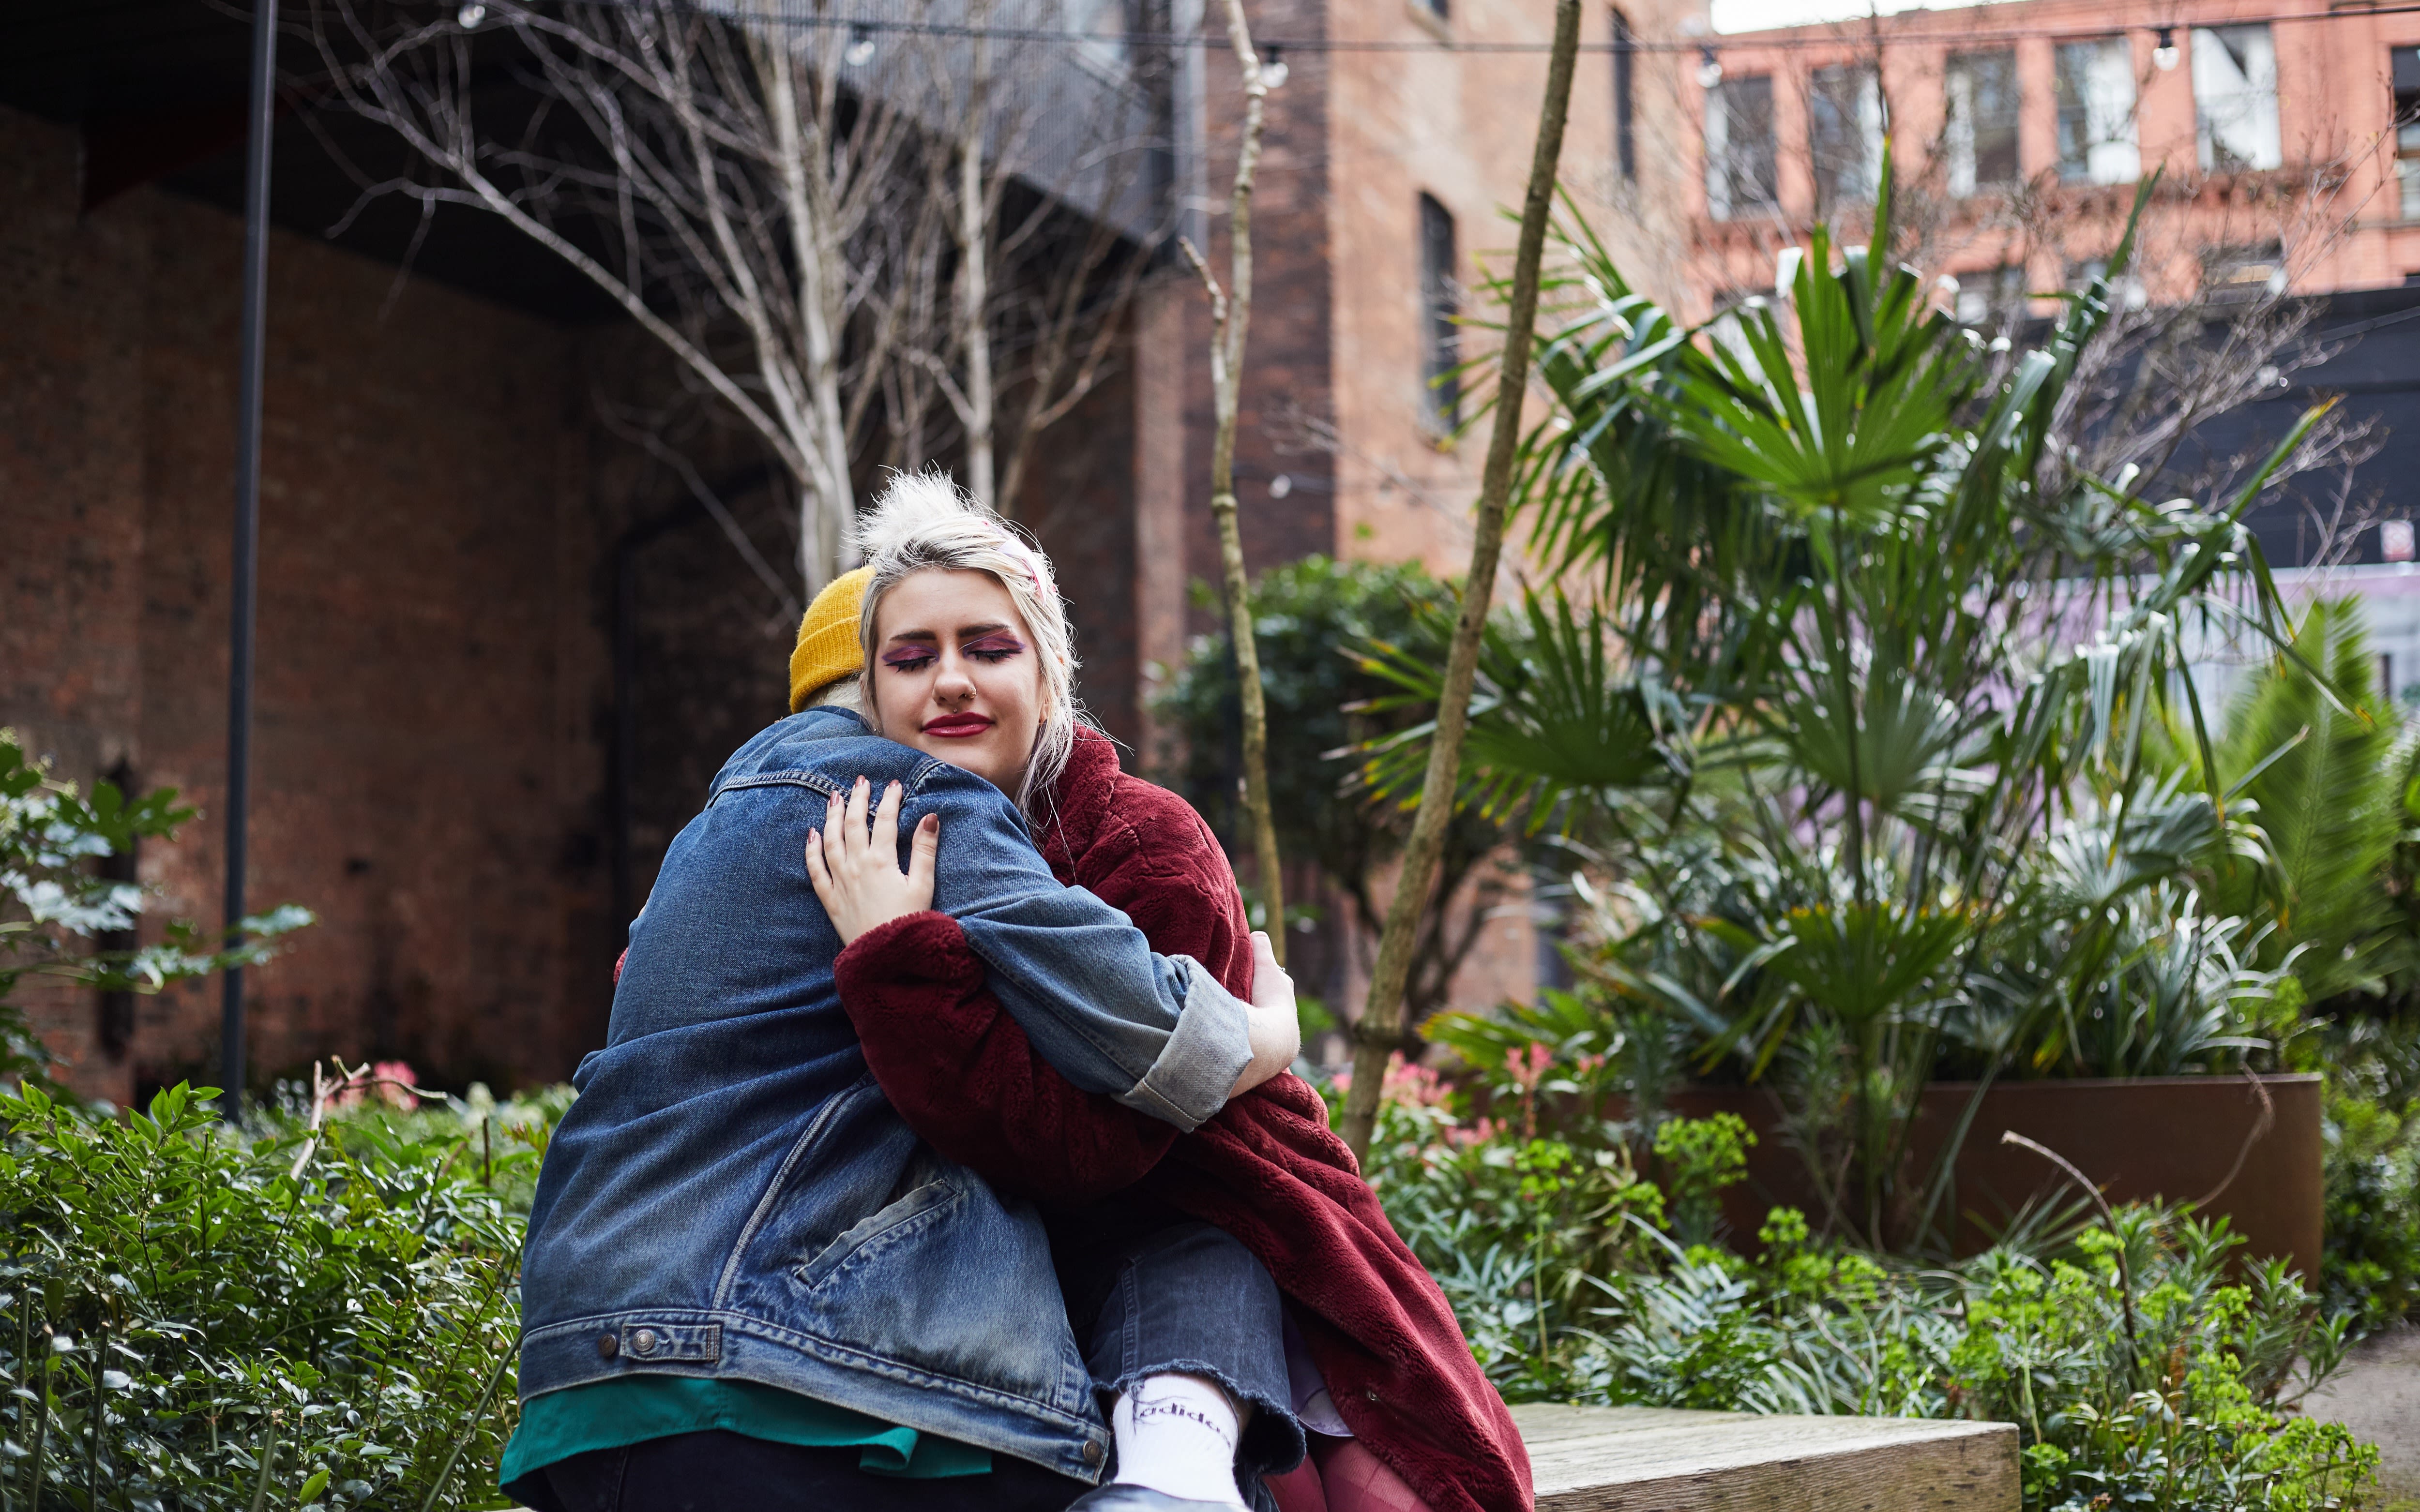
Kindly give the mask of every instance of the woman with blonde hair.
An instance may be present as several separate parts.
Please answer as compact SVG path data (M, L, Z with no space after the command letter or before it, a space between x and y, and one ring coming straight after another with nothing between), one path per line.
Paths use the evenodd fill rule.
M1060 1512L1102 1479L1111 1447L1085 1344L1073 1332L1040 1216L921 1141L885 1097L838 995L837 959L869 926L861 908L818 905L799 856L810 847L853 874L869 870L869 825L884 826L882 866L948 918L1006 1016L1068 1081L1181 1131L1285 1068L1299 1043L1283 973L1155 953L1128 918L1049 872L1016 803L1037 749L1074 738L1066 678L1037 667L1043 579L996 541L973 548L976 570L866 575L893 646L878 686L936 656L984 691L892 719L885 740L851 709L801 701L723 764L701 812L675 839L630 934L605 1042L574 1074L580 1096L552 1134L539 1176L521 1267L520 1419L499 1473L505 1490L540 1512ZM1275 1290L1231 1244L1159 1245L1136 1263L1179 1294L1218 1300L1229 1319L1275 1319ZM1231 1371L1258 1412L1249 1451L1280 1460L1298 1439L1276 1370ZM1182 1413L1203 1390L1182 1379L1140 1402ZM916 832L905 874L894 838L903 810Z
M1508 1512L1529 1504L1528 1461L1499 1397L1476 1366L1444 1296L1392 1229L1308 1085L1283 1074L1233 1100L1189 1134L1147 1120L1070 1082L1004 1010L966 933L898 866L890 835L840 817L807 852L815 892L851 940L835 967L841 994L876 1081L908 1124L940 1154L1046 1206L1063 1293L1111 1413L1117 1456L1112 1485L1078 1504L1139 1509L1267 1502L1264 1476L1286 1512L1435 1508L1438 1512ZM1181 797L1121 772L1111 743L1085 723L1073 697L1074 652L1047 561L998 517L937 477L897 477L859 529L869 574L859 619L861 675L851 695L876 731L984 776L1017 799L1056 877L1125 912L1157 949L1199 959L1229 984L1249 980L1254 951L1232 871L1209 830ZM1300 1421L1316 1464L1295 1468ZM1204 1272L1220 1279L1205 1291L1187 1278Z

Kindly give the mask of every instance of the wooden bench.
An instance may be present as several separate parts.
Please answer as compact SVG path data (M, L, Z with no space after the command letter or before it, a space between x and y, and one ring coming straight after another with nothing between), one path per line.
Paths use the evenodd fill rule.
M1529 1403L1511 1410L1530 1453L1539 1512L2014 1512L2020 1502L2017 1429L2012 1425L1909 1419L1759 1415L1647 1408L1594 1408Z

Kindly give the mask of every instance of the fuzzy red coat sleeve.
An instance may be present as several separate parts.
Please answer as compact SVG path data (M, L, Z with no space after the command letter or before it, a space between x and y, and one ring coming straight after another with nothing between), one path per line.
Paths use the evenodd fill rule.
M1064 1204L1087 1202L1130 1186L1161 1161L1177 1135L1173 1127L1067 1083L1039 1054L985 985L985 970L954 920L924 913L866 933L842 952L837 967L839 992L879 1084L907 1124L937 1150L1005 1190ZM1063 882L1082 886L1127 915L1161 955L1191 955L1238 996L1249 996L1253 967L1249 926L1227 857L1197 813L1175 794L1120 774L1105 748L1086 751L1084 780L1062 784L1067 818L1044 842L1044 854ZM1080 850L1069 841L1081 829Z
M835 966L840 994L878 1085L913 1131L941 1155L973 1170L1002 1190L1062 1203L1087 1203L1131 1184L1165 1156L1177 1130L1068 1083L1032 1049L1031 1041L985 986L986 968L954 918L924 911L869 931L841 952Z

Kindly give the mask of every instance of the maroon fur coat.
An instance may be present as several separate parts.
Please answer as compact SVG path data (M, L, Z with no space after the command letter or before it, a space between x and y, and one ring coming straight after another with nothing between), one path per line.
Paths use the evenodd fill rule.
M1330 1132L1322 1098L1296 1076L1283 1074L1234 1102L1190 1135L1070 1085L1046 1064L985 986L985 969L949 917L927 911L866 933L838 957L838 986L878 1082L908 1123L940 1153L982 1174L1001 1188L1062 1204L1092 1201L1129 1187L1233 1233L1263 1261L1278 1284L1348 1426L1437 1512L1514 1512L1533 1504L1528 1459L1501 1398L1476 1365L1442 1291L1395 1232L1345 1146ZM1253 960L1243 905L1225 856L1196 812L1175 795L1121 773L1108 740L1084 731L1056 794L1059 821L1040 844L1060 881L1084 887L1128 915L1160 953L1193 955L1237 995L1249 995Z

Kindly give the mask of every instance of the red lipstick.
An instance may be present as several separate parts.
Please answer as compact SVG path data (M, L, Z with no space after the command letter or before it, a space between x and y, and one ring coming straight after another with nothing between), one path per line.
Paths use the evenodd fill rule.
M979 735L992 727L996 721L989 717L973 712L963 712L941 716L920 726L923 733L942 738L966 738Z

